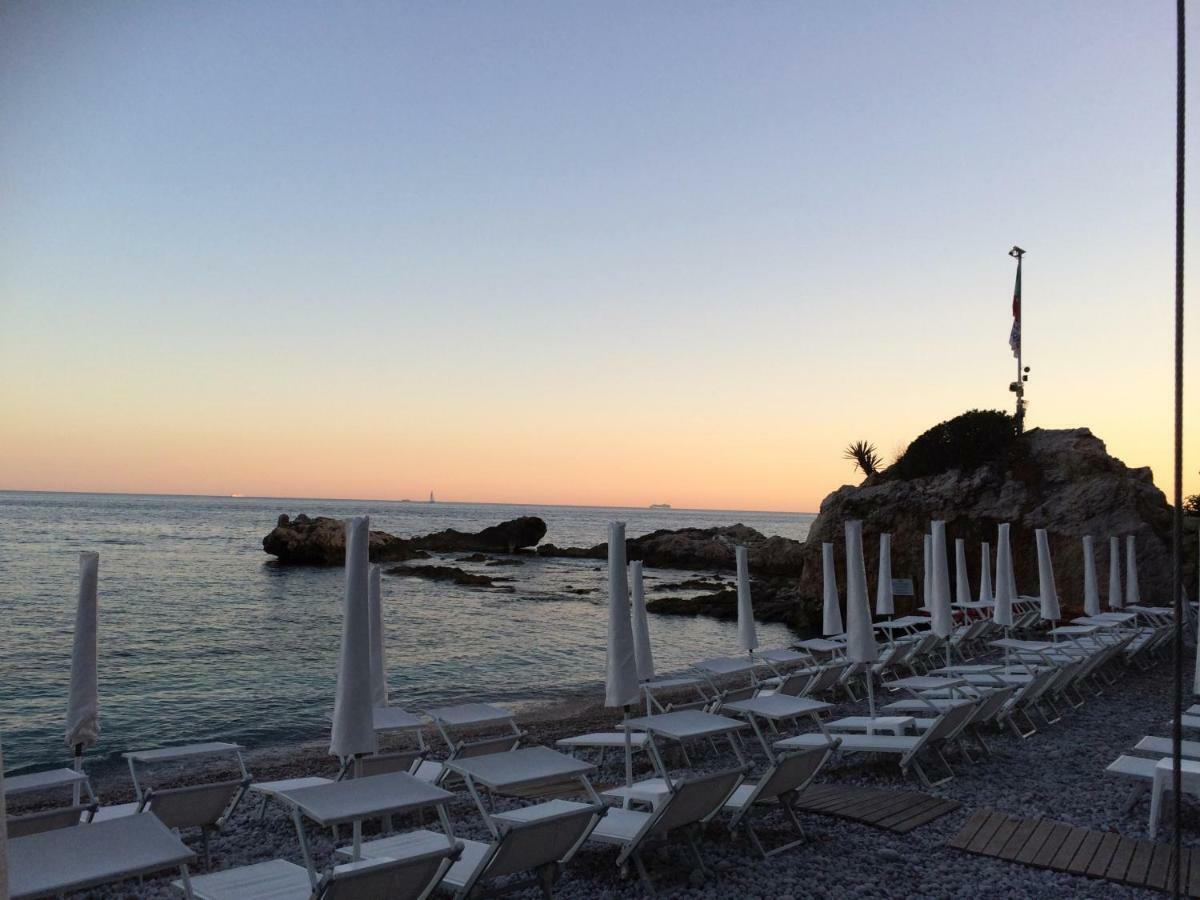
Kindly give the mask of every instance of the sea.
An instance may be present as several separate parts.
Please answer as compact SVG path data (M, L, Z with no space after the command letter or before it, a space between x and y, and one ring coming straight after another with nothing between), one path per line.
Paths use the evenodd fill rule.
M230 740L256 749L327 737L335 687L342 614L343 569L279 565L261 547L281 513L335 516L370 515L372 528L410 537L449 528L472 532L521 515L539 515L549 526L544 540L562 546L590 546L606 540L609 521L624 520L630 538L658 529L746 524L768 535L804 539L814 518L812 514L384 501L0 492L0 732L6 771L15 772L64 763L68 752L63 736L80 551L99 551L99 671L101 739L89 753L89 769L103 771L119 765L121 752L184 742ZM383 595L390 702L414 711L473 699L520 706L602 691L605 660L607 577L603 560L523 558L520 567L458 562L451 553L430 561L507 579L511 592L384 576ZM657 672L680 672L702 657L737 653L735 624L702 617L652 616L649 623ZM696 573L649 568L646 573L647 597L661 595L657 586L694 577ZM783 625L759 624L760 646L785 645L796 637Z

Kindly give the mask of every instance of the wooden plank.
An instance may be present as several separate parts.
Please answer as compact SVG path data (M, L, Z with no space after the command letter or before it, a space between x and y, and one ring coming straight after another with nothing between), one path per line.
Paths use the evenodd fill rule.
M1122 836L1118 845L1114 852L1104 876L1108 880L1123 881L1134 851L1137 845L1136 840Z
M1120 835L1113 833L1108 833L1103 836L1092 860L1085 873L1091 877L1103 877L1111 864L1112 859L1121 841Z
M897 809L873 823L880 827L896 831L907 832L922 822L929 821L945 812L935 812L931 817L928 813L932 810L938 811L943 809L945 802L937 798L929 797L917 803L904 808Z
M980 809L975 812L959 832L948 842L948 846L958 849L963 849L979 829L989 818L991 811L987 809Z
M1146 840L1138 840L1124 879L1126 884L1137 885L1145 884L1146 876L1153 854L1155 845Z
M832 793L836 793L840 787L833 785L816 785L809 787L797 797L797 804L806 804L816 802Z
M1088 831L1082 828L1075 828L1065 839L1048 866L1052 869L1065 871L1079 849Z
M1190 896L1195 897L1200 897L1200 849L1194 848L1187 853L1187 871L1188 875L1187 884L1187 891Z
M861 791L850 788L840 788L831 791L811 801L802 797L803 807L816 811L835 809L846 806L851 800L861 796Z
M1169 844L1156 845L1148 870L1145 883L1149 887L1159 890L1167 889L1171 859L1173 855L1173 847Z
M1040 849L1038 849L1030 862L1034 867L1047 868L1064 841L1074 828L1064 823L1054 822L1051 829L1047 833Z
M878 824L900 833L907 833L922 825L955 811L960 805L957 801L949 800L944 800L908 818L898 822L887 820Z
M1049 820L1040 820L1026 845L1013 860L1023 864L1032 864L1033 860L1044 845L1045 840L1054 829L1056 823Z
M909 795L901 799L877 805L859 816L865 820L877 824L893 818L904 818L919 810L926 808L929 804L938 802L936 798Z
M980 853L1008 817L1003 813L993 811L989 819L979 830L965 849L969 852Z
M920 801L920 795L904 794L894 794L882 792L849 804L840 811L846 816L871 821L877 818L884 818L890 810L904 808Z
M997 856L1007 861L1012 861L1024 847L1035 830L1038 824L1038 820L1028 820L1023 819Z
M996 831L985 847L979 852L988 856L996 856L1019 825L1022 820L1009 816Z
M1068 872L1074 874L1082 874L1086 872L1103 838L1103 833L1092 831L1087 831L1084 838L1074 856L1064 869Z

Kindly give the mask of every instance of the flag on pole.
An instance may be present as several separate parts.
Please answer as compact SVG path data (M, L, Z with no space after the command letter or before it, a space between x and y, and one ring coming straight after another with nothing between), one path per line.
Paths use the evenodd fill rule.
M1018 262L1012 307L1013 322L1010 334L1009 343L1014 356L1019 358L1021 345L1021 259L1018 255Z

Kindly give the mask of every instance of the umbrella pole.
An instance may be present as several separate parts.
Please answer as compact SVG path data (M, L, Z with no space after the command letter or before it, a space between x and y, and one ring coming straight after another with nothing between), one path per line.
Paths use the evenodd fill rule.
M869 716L873 721L875 717L875 702L873 682L873 674L870 669L871 664L869 662L866 680L869 708ZM870 728L868 733L873 733L873 728Z
M83 743L78 743L74 745L74 771L78 773L82 771ZM78 781L73 788L73 805L79 806L81 796L81 789Z
M625 765L626 787L632 787L632 749L631 734L627 725L629 717L629 711L630 707L627 703L623 709L623 718L625 745Z

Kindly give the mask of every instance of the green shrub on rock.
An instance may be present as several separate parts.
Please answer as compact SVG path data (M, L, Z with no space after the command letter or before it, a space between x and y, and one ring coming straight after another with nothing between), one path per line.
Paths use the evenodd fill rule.
M1013 417L1005 412L993 410L971 410L931 428L912 441L905 451L887 471L888 478L909 479L927 477L955 469L969 471L987 463L1007 458L1016 444L1017 437Z

